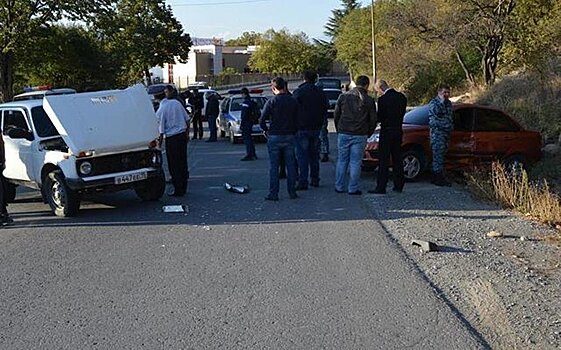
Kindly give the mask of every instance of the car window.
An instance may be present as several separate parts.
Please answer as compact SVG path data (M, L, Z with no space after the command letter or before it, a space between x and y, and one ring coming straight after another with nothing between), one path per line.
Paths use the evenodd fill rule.
M501 131L506 132L519 131L519 126L506 115L499 111L488 109L475 109L475 124L474 131L486 131L490 132L495 131Z
M473 127L474 120L474 116L473 109L469 108L462 108L453 112L454 130L461 131L472 131Z
M239 97L241 98L234 98L231 100L231 104L230 111L234 112L235 111L241 111L241 106L243 102L243 98ZM266 98L260 97L251 97L252 101L256 103L260 110L263 108L266 101Z
M43 137L58 136L59 134L52 122L42 107L38 106L39 107L34 107L31 111L32 118L34 126L38 136Z
M316 84L318 87L323 88L333 88L337 89L341 88L341 80L337 79L319 79Z
M3 114L3 134L7 136L7 131L12 128L20 128L25 130L29 130L25 117L22 111L16 110L5 110Z
M404 119L404 124L420 125L428 125L429 121L429 105L425 105L423 106L417 107L405 114Z

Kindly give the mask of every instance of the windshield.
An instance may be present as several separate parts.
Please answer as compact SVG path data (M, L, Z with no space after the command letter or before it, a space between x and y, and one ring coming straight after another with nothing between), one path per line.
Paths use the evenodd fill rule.
M147 91L148 94L150 95L159 94L164 92L165 84L156 84L148 86Z
M321 88L329 88L340 89L341 87L341 80L337 79L319 79L316 85Z
M428 125L429 121L429 105L425 105L423 106L417 107L405 114L404 119L404 124L423 125Z
M38 106L39 107L33 107L31 111L33 123L38 136L44 137L56 136L60 134L58 132L42 107Z
M233 112L237 111L241 111L241 105L243 101L243 98L239 97L240 98L232 98L231 106L230 111ZM256 103L260 110L262 109L266 101L266 98L262 97L251 97L252 101Z
M337 100L339 96L342 92L340 91L324 91L325 94L329 101L330 100Z

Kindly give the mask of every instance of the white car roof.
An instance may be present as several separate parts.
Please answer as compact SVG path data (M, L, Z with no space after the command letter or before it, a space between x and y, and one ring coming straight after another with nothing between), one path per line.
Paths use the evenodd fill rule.
M42 99L45 95L50 95L74 94L78 92L74 89L68 88L58 88L56 89L45 90L33 91L24 93L14 96L13 100L16 101L32 99Z

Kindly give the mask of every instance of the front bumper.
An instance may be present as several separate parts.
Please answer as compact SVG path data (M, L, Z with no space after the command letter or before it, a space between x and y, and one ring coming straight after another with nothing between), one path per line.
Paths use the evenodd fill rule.
M116 188L129 188L139 181L117 184L115 178L123 176L136 175L146 173L147 178L140 181L144 181L149 179L163 176L163 170L160 168L144 168L135 170L117 173L103 175L73 179L66 178L66 183L69 188L75 191L94 189L102 189L111 187Z

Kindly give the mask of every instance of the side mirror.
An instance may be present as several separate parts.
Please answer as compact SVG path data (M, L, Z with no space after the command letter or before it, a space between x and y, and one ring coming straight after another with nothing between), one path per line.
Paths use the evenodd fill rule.
M14 127L9 129L7 133L8 137L12 138L13 139L25 139L29 141L33 141L34 138L32 132L29 131L22 128L21 128Z

